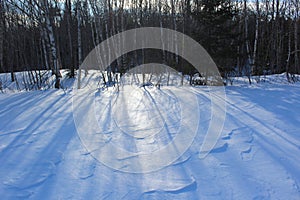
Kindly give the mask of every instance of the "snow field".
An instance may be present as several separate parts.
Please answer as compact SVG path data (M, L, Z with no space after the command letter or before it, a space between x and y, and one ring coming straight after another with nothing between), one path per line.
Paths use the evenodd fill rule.
M51 90L14 93L5 93L0 95L0 191L1 199L257 199L300 199L300 134L300 86L280 83L270 82L258 84L226 87L226 117L222 133L216 145L204 159L199 159L200 149L212 118L211 103L211 95L218 95L205 87L186 87L164 86L159 90L154 87L123 86L118 93L112 88L92 92L92 99L82 98L82 110L77 112L84 122L93 116L99 131L100 139L92 135L90 139L96 143L92 147L100 148L99 141L106 145L103 141L137 155L140 151L149 154L172 142L175 137L184 132L179 132L184 104L195 107L187 107L192 119L198 112L199 120L190 123L198 123L198 130L191 146L176 160L168 163L168 165L156 171L145 173L127 173L121 171L131 166L144 170L150 164L138 156L123 157L112 152L101 156L118 158L117 170L98 161L90 148L84 145L81 137L77 134L79 124L74 122L73 98L75 94L70 90ZM86 82L88 84L97 82L97 73L91 73ZM196 97L197 103L183 96L190 90ZM164 160L163 155L157 163Z

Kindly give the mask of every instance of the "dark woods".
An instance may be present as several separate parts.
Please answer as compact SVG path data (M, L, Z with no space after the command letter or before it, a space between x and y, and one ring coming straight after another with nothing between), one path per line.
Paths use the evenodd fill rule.
M70 69L69 76L74 77L75 71L88 53L97 45L109 37L113 35L129 29L149 26L169 28L187 34L200 43L211 55L219 68L223 77L246 75L250 80L250 75L257 75L287 72L288 81L293 81L293 74L300 73L299 57L300 53L299 46L299 24L300 4L299 0L248 0L231 1L227 0L78 0L0 0L0 72L10 72L14 81L14 72L21 71L28 71L51 70L56 80L55 87L60 88L60 69ZM109 69L123 73L129 69L140 64L154 61L166 64L185 74L192 75L196 72L193 67L183 59L176 55L166 52L147 49L129 53L118 59Z

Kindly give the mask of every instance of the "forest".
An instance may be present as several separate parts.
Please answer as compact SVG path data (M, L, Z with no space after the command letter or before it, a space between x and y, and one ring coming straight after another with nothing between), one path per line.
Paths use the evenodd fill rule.
M300 200L300 16L300 0L0 0L0 200L38 199L81 200L148 200L152 199L171 200Z
M188 35L204 47L214 60L224 80L233 76L247 76L251 85L251 76L258 76L270 74L286 73L286 77L289 82L296 82L295 75L300 73L299 54L299 32L300 0L295 0L0 0L0 73L11 73L11 81L15 80L15 72L24 71L29 72L35 81L42 78L44 71L50 71L56 80L55 88L60 88L60 69L68 69L70 78L75 77L76 71L90 51L103 41L112 36L127 30L143 27L159 27L171 29ZM194 68L182 58L170 53L151 49L143 49L124 55L106 69L114 73L123 73L135 66L155 60L168 65L182 73L192 77L196 72Z

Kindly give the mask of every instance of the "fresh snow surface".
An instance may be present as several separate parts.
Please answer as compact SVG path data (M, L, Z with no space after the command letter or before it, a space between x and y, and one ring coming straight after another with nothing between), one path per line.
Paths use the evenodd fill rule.
M23 92L7 92L0 95L0 199L168 199L283 199L296 200L300 198L300 85L284 83L284 75L266 77L271 81L250 85L244 84L226 87L226 117L222 134L216 145L204 159L199 159L199 151L211 119L211 96L216 94L207 87L188 87L164 86L159 89L152 87L127 86L121 87L119 92L113 87L106 89L94 91L95 97L93 104L83 103L85 107L94 106L95 110L104 111L94 113L102 130L116 130L109 125L116 121L119 129L134 136L134 141L127 135L116 145L133 152L154 151L162 145L172 142L180 125L180 114L186 103L195 106L189 115L194 116L200 113L198 124L199 129L192 145L180 158L160 170L147 173L128 173L110 168L95 159L83 144L77 132L73 117L73 103L74 91L66 89ZM116 105L112 108L112 114L105 115L103 106L105 101L114 101ZM191 102L182 98L188 91L195 93L198 102ZM100 74L89 73L88 82L95 85ZM169 137L157 133L167 126ZM137 157L128 157L123 160L128 163ZM148 134L157 134L149 140ZM145 160L140 165L147 165ZM82 115L83 120L89 117ZM282 82L274 82L281 78ZM62 80L67 85L68 80ZM111 141L116 141L112 136Z

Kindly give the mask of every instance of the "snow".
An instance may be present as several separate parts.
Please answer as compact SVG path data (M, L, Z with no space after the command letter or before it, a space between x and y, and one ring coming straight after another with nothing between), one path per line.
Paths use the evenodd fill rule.
M0 94L0 189L1 199L257 199L300 199L300 114L300 83L292 84L284 82L284 75L266 76L267 81L248 85L241 79L236 79L233 86L226 87L226 110L217 110L217 112L226 112L225 121L220 137L214 147L205 158L201 158L201 147L213 116L211 97L217 94L206 87L192 87L162 86L160 90L155 87L139 87L135 85L120 87L120 92L116 92L115 88L96 90L90 93L92 99L88 99L87 92L82 92L82 104L75 100L76 113L73 109L74 92L70 85L72 81L65 79L61 82L69 89L63 90L50 89L41 91L17 92L11 88ZM175 161L173 155L162 154L160 158L154 159L150 155L162 146L173 143L175 137L183 133L192 138L187 128L197 122L197 133L190 147L183 148L184 152ZM116 155L116 168L107 167L107 163L99 162L94 154L106 144L102 139L137 156ZM100 136L91 135L88 141L84 141L79 133L81 129L87 131L90 127L81 127L77 120L80 116L82 125L92 117L99 128ZM91 71L82 85L97 85L100 74ZM145 170L149 166L155 166L160 169L143 173L127 173L126 169ZM113 157L115 152L109 152L109 155L100 155L106 158ZM191 116L185 116L188 122L182 123L182 115L189 114ZM110 102L115 102L111 108L105 106ZM139 156L140 152L146 153L148 157ZM166 167L157 166L165 161ZM183 123L187 126L179 131ZM89 148L96 148L94 153ZM186 142L182 136L183 141L179 145Z

